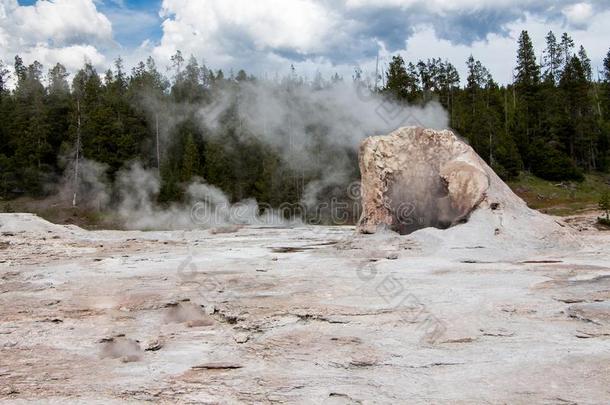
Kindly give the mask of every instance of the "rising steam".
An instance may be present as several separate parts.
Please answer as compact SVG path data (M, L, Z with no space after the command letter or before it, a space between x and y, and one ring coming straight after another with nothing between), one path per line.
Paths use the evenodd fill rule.
M148 94L141 97L152 118L162 114L161 141L164 149L173 143L172 129L189 117L195 116L197 122L209 137L217 137L221 119L230 108L234 109L242 137L250 137L279 152L285 166L304 173L316 173L315 179L304 185L303 204L310 207L318 203L320 191L329 186L347 186L354 171L354 161L348 157L348 151L355 153L360 141L368 136L388 133L401 126L413 125L442 129L448 126L448 116L440 104L432 102L423 107L399 105L357 84L339 82L322 88L289 82L248 81L214 90L213 103L204 105L190 105L180 104L162 105ZM188 185L185 202L164 207L155 203L161 187L157 169L147 169L137 162L119 172L113 186L102 180L105 176L104 167L94 162L84 160L82 164L81 193L84 199L94 199L97 205L116 210L126 227L134 229L186 229L196 227L212 227L226 224L268 222L281 225L283 219L269 208L262 211L255 200L247 200L233 205L221 190L199 178ZM343 152L334 154L332 159L323 158L321 151L324 147ZM118 202L110 207L111 195L118 197Z

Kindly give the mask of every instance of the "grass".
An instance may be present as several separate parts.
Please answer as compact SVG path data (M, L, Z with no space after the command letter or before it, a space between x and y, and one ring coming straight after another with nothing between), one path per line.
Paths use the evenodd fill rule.
M546 181L527 173L521 173L520 177L507 183L515 193L525 200L529 207L552 215L565 216L577 214L584 211L596 210L603 191L610 189L610 175L593 173L586 175L584 182L570 182Z

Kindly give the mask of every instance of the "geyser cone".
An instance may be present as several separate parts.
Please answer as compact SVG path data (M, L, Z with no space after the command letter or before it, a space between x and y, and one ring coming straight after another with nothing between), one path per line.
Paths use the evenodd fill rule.
M363 141L360 148L360 160L363 213L357 229L362 233L375 233L380 228L389 228L402 234L413 233L412 237L421 242L426 249L459 252L468 252L468 260L476 250L479 258L489 259L527 257L540 249L547 251L571 249L580 245L569 229L562 225L554 218L530 209L496 174L476 153L472 148L448 130L439 131L414 127L400 128L389 135L370 137Z
M362 178L363 215L359 224L359 230L364 233L375 233L379 226L387 227L402 234L406 234L422 228L431 227L444 229L465 221L473 210L477 208L485 198L490 185L489 168L470 147L450 131L438 131L413 127L400 129L387 136L377 136L368 138L362 142L360 149L360 167Z

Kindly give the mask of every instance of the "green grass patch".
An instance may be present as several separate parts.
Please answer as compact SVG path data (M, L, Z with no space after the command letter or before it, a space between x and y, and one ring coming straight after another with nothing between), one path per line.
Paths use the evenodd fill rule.
M610 190L610 175L594 173L586 175L584 182L577 182L565 181L561 182L544 180L527 173L521 173L519 177L507 183L515 193L525 200L529 207L550 214L564 216L576 214L583 211L597 209L601 196L605 190Z

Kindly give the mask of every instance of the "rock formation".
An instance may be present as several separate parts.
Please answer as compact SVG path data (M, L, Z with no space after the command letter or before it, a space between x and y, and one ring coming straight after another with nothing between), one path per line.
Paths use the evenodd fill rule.
M485 200L490 184L490 168L478 156L473 149L448 130L438 131L413 127L406 127L398 130L387 136L377 136L368 138L362 142L360 149L360 167L362 178L363 215L359 224L359 230L364 233L375 233L379 226L385 226L404 234L426 227L446 228L466 220L471 212Z
M439 131L414 127L404 127L386 136L376 136L365 139L360 146L360 161L363 213L357 228L362 233L375 233L380 228L388 228L403 234L410 234L425 227L429 230L417 232L417 238L436 237L438 246L450 241L452 248L462 245L466 246L489 245L495 242L500 246L560 246L573 240L553 218L528 208L524 201L515 194L476 153L470 146L449 130ZM440 236L438 229L446 229L452 227Z

